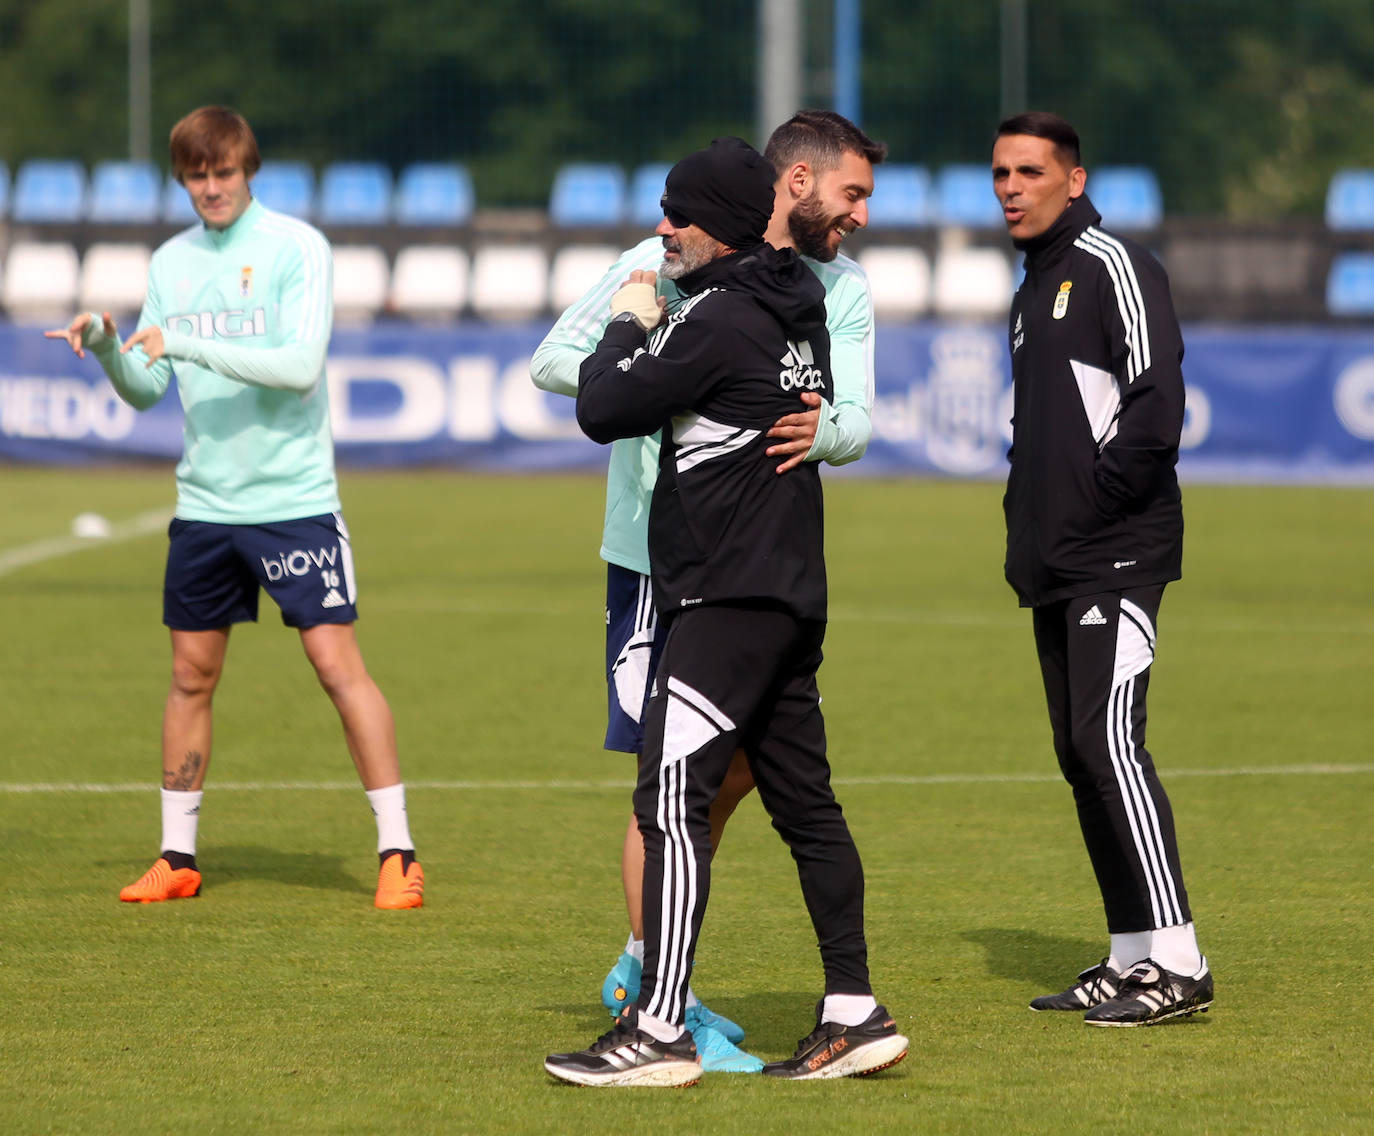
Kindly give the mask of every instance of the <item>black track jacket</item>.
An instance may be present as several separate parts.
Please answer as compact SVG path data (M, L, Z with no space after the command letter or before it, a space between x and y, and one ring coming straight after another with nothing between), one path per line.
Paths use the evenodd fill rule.
M649 552L655 604L662 617L702 604L737 603L782 608L803 619L825 620L827 596L823 546L823 497L817 464L807 462L779 476L778 460L766 457L767 432L780 416L805 410L799 394L810 389L833 401L823 286L793 251L761 245L716 259L677 281L687 299L647 338L635 322L612 321L596 350L581 365L576 403L579 426L598 443L664 431L649 523Z
M1181 498L1175 471L1184 410L1183 347L1164 269L1141 245L1098 229L1101 218L1086 196L1080 196L1042 236L1016 244L1025 251L1026 276L1011 305L1010 326L1014 403L1011 467L1004 502L1007 527L1006 577L1025 606L1039 606L1075 596L1173 580L1181 575L1183 524Z

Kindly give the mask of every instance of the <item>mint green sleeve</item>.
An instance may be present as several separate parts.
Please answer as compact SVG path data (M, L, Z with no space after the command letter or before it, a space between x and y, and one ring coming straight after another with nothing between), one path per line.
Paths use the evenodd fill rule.
M283 246L279 297L280 325L285 331L283 343L267 347L243 345L164 331L165 350L168 357L193 363L222 376L252 386L305 393L315 388L322 378L332 324L332 256L323 237L312 233L307 240Z
M172 368L164 357L149 366L147 355L138 347L127 354L120 354L120 338L104 335L102 315L90 312L91 319L83 335L83 343L98 360L119 397L137 410L147 410L163 397L171 380ZM145 299L137 327L158 326L161 321L161 311L154 274L150 272Z
M623 253L607 271L596 285L564 311L534 353L530 368L534 385L545 391L576 397L580 364L596 348L610 321L610 299L632 271L643 269L656 270L663 260L661 242L652 238Z
M832 405L823 401L816 436L805 460L826 462L833 465L847 464L863 456L871 436L871 411L874 399L874 319L871 295L863 276L844 276L827 295L827 325L830 335L831 366L835 397Z

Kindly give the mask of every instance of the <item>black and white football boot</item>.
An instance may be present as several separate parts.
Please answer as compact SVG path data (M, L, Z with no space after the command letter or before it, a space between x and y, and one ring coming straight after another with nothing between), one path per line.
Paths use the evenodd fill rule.
M558 1079L583 1086L640 1086L685 1087L695 1084L701 1079L702 1069L691 1034L686 1029L672 1042L663 1042L638 1028L638 1008L632 1002L623 1010L614 1027L583 1051L550 1055L543 1064L547 1072Z
M1084 1019L1087 1024L1096 1026L1127 1027L1151 1025L1174 1018L1206 1012L1213 1002L1213 979L1204 956L1200 972L1192 977L1169 972L1149 958L1133 966L1123 977L1115 997L1101 1003L1087 1012Z
M1080 973L1075 983L1063 992L1036 997L1029 1004L1031 1009L1037 1011L1068 1011L1083 1012L1115 997L1122 979L1122 975L1109 965L1109 960L1104 958L1099 964Z

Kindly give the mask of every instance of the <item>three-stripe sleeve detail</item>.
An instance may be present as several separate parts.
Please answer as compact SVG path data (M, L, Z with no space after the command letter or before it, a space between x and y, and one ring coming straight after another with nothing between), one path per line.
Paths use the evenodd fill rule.
M1125 376L1128 382L1132 382L1151 366L1150 342L1146 307L1134 265L1124 246L1115 238L1095 227L1089 227L1075 240L1075 246L1102 260L1111 280L1124 326L1127 357Z

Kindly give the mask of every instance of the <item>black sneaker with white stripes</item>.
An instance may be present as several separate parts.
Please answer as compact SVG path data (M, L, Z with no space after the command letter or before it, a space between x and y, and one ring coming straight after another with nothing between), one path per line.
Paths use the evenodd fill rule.
M897 1031L894 1019L881 1004L861 1025L850 1026L820 1021L824 1001L817 1005L817 1028L799 1042L795 1055L791 1059L763 1065L764 1075L792 1079L823 1079L867 1075L896 1064L906 1056L909 1040Z
M703 1073L691 1034L685 1030L673 1042L662 1042L637 1027L638 1010L632 1002L622 1012L615 1026L584 1051L550 1055L545 1062L545 1070L558 1079L584 1086L645 1086L686 1087L697 1083Z
M1150 1025L1170 1019L1207 1011L1213 1000L1213 979L1204 957L1201 972L1191 977L1170 972L1149 959L1143 960L1122 976L1121 985L1115 997L1096 1006L1085 1015L1085 1023L1096 1026L1128 1027Z
M1066 990L1057 994L1039 996L1030 1002L1030 1009L1037 1011L1070 1011L1083 1012L1115 997L1122 977L1104 958L1098 965L1087 969L1079 974L1076 982Z

